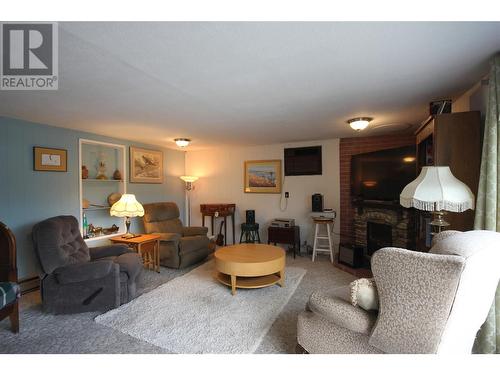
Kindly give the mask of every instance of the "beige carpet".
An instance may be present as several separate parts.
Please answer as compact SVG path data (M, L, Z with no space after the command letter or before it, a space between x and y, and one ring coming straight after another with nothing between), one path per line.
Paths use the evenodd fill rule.
M276 285L259 289L238 289L235 296L231 295L229 288L213 280L214 262L210 261L188 273L169 282L141 296L127 304L96 317L96 322L175 353L252 353L256 351L267 332L295 291L306 272L303 268L286 267L286 285L282 288Z

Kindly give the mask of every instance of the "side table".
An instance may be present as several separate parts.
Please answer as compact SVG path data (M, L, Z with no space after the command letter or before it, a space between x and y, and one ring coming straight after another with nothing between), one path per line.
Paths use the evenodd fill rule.
M207 216L211 218L211 231L212 235L215 235L214 231L215 227L215 218L218 217L222 218L224 221L224 245L227 245L227 219L228 215L231 219L232 229L233 244L235 244L235 204L227 204L200 204L200 211L202 214L202 226L205 226L205 217Z
M109 239L114 243L119 243L124 244L138 253L141 257L143 261L143 265L148 269L151 269L159 273L160 271L160 258L159 254L160 242L160 235L154 234L144 234L137 237L126 239L128 238L122 238L122 236L116 236Z
M268 226L268 244L273 243L275 244L279 243L291 245L293 246L293 255L295 259L297 250L300 256L300 226L284 227L280 227Z

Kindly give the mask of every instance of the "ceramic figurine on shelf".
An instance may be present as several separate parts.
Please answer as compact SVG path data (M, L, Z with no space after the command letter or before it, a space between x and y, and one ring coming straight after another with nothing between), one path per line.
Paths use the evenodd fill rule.
M96 179L105 180L109 179L108 178L105 173L106 171L106 164L104 158L104 154L101 153L99 159L97 169L98 173L97 174Z
M82 179L88 179L89 173L89 172L88 168L84 165L82 167Z
M122 176L120 171L117 168L113 174L113 179L116 180L122 180Z

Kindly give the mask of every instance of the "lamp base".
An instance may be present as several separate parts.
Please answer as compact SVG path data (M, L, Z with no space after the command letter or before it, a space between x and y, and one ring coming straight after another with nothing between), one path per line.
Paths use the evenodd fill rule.
M139 237L142 235L138 234L127 233L123 235L122 234L121 238L128 239L137 238L135 237Z
M432 213L433 217L432 221L430 223L431 225L436 227L437 228L437 232L435 233L440 233L443 227L446 227L450 225L449 223L444 220L444 215L446 215L446 212L442 211L433 211Z
M134 234L130 233L130 226L131 220L130 222L130 217L126 217L126 233L121 237L125 239L137 238L135 237L140 237L140 234Z

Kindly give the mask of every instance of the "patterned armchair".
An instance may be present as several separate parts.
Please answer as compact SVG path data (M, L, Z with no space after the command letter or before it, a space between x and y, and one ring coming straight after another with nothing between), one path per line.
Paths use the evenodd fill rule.
M429 254L396 248L382 248L372 256L371 266L378 291L380 307L378 313L352 306L349 300L336 290L329 293L317 292L311 295L306 311L300 314L298 320L298 345L308 353L415 353L470 354L477 333L487 316L500 278L500 252L498 248L500 233L489 231L472 231L466 232L446 231L437 235Z
M0 321L8 316L10 319L12 332L17 333L19 332L19 312L18 303L20 295L20 289L17 283L16 252L16 245L15 238L11 230L4 224L0 222Z

